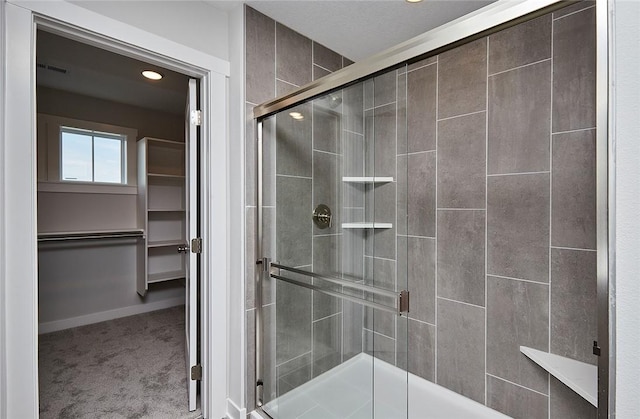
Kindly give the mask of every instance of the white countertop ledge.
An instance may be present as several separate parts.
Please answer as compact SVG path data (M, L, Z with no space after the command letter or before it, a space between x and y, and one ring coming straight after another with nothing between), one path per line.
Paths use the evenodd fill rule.
M597 366L561 356L545 352L524 346L520 346L520 351L529 358L597 408Z

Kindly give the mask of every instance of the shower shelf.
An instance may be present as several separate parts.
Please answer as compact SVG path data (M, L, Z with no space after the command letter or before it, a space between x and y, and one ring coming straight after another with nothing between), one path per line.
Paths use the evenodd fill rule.
M594 406L597 407L597 366L589 364L565 357L549 353L520 345L520 351L525 355L544 369Z
M393 182L393 177L343 177L342 180L347 183L386 183Z
M361 222L356 222L354 223L342 223L342 228L345 229L390 229L393 227L392 223L383 223Z

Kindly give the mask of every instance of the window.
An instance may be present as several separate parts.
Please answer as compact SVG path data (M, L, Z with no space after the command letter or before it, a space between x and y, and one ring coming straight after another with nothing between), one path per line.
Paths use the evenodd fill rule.
M126 170L126 136L122 135L68 127L60 127L61 180L71 182L85 182L127 184Z

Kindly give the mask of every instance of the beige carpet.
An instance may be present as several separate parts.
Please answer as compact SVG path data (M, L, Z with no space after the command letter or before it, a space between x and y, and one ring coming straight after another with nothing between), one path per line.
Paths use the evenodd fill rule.
M199 409L194 412L188 411L184 346L184 306L172 308L42 335L39 338L40 419L53 418L154 418L163 419L196 418L201 416Z

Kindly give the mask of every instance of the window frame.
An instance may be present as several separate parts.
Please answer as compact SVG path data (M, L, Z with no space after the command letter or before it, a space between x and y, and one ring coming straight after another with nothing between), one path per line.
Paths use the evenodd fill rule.
M59 181L63 183L71 183L76 184L80 183L101 185L100 184L117 186L118 185L127 186L127 145L128 139L126 134L79 128L74 126L60 125L59 128L59 175ZM63 174L64 167L63 142L63 133L77 134L91 137L91 174L92 180L82 180L64 179ZM95 151L95 141L96 137L117 140L120 142L120 178L119 182L101 182L95 180L95 168L96 164Z

